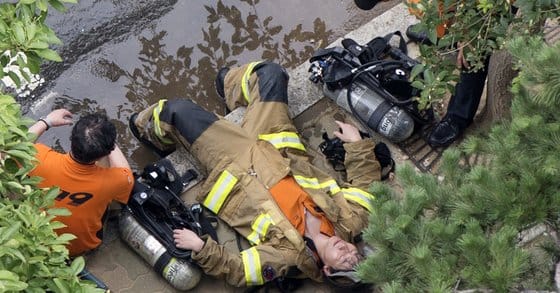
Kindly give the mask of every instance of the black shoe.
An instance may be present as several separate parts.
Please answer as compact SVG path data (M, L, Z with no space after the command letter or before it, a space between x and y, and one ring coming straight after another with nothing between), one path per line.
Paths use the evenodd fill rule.
M406 33L407 36L410 41L427 45L432 45L432 43L429 39L427 32L419 30L419 28L417 24L413 25L411 25L407 28Z
M430 134L428 139L428 143L433 147L446 147L453 143L461 134L462 132L458 125L448 119L444 119L434 127Z
M224 81L227 73L229 72L230 68L228 67L222 67L218 72L215 81L215 87L218 95L223 99L225 99L224 85Z
M129 127L133 135L143 144L162 158L167 156L172 153L175 149L169 150L163 150L159 148L150 141L147 139L141 136L139 131L135 123L135 121L138 115L138 113L134 113L129 119Z

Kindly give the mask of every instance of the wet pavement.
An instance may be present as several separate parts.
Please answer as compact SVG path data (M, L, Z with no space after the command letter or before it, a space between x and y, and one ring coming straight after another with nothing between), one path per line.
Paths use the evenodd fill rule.
M53 10L47 21L65 43L58 50L65 62L47 64L41 71L45 81L27 97L18 98L27 116L37 118L56 108L64 107L76 114L76 120L82 113L105 112L118 127L120 147L129 157L133 168L140 168L155 159L139 145L127 129L127 118L160 99L179 97L192 99L207 109L219 114L225 114L224 104L216 95L213 84L218 68L262 59L273 60L288 68L292 68L306 61L317 48L323 47L400 1L381 2L375 11L360 11L350 0L311 0L305 1L287 0L280 3L255 0L205 1L115 1L82 0L76 5L70 5L67 13L61 14ZM69 127L62 127L45 134L40 141L63 150L69 147Z

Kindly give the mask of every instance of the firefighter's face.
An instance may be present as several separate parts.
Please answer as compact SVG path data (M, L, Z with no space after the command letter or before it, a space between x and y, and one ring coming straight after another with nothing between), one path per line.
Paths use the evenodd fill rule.
M361 258L356 247L352 244L343 240L337 236L331 236L327 242L326 248L322 257L321 258L325 266L327 266L335 270L351 270L357 265Z

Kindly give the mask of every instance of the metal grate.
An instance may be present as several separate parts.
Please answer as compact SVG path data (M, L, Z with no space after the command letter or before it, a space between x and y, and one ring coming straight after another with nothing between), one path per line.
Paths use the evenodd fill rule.
M432 148L427 142L427 137L434 125L427 125L422 127L422 129L416 130L411 137L404 141L396 145L408 156L410 161L423 172L432 172L436 170L439 162L446 147Z

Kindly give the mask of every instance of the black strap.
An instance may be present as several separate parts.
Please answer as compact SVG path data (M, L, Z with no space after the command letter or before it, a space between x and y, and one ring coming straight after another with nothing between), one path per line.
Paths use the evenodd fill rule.
M154 270L160 274L162 274L166 266L170 261L172 257L170 254L166 253L163 253L158 259L154 265Z
M388 101L384 100L375 110L370 117L367 123L370 127L376 130L377 130L379 124L384 116L392 107L392 106Z
M399 31L395 31L395 32L387 34L384 38L388 45L390 45L390 41L394 35L398 36L400 40L399 39L399 44L398 49L404 53L405 54L407 54L407 45L405 40L401 32Z

